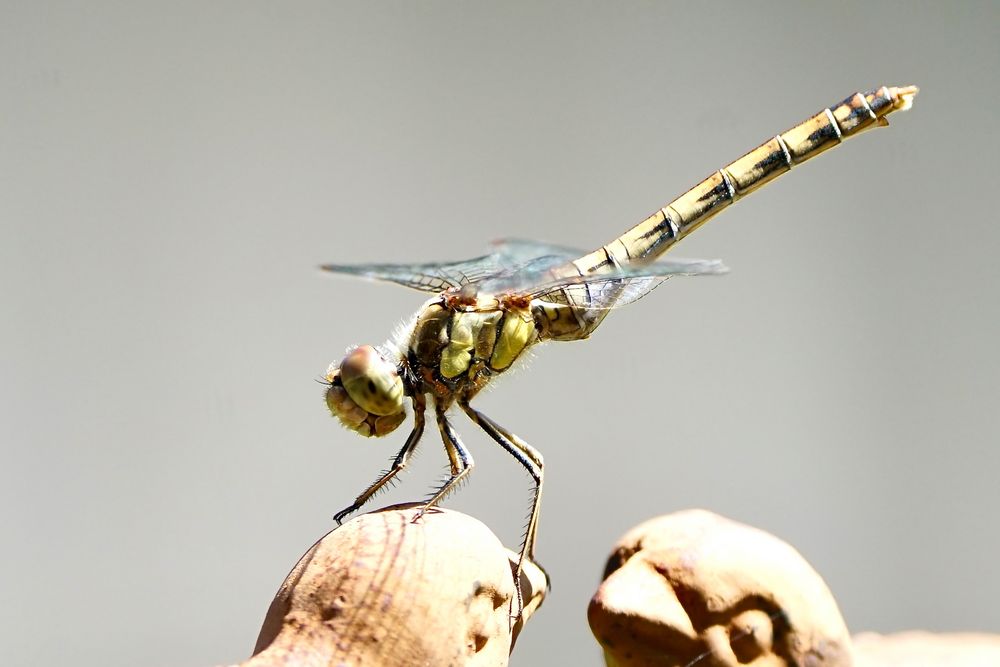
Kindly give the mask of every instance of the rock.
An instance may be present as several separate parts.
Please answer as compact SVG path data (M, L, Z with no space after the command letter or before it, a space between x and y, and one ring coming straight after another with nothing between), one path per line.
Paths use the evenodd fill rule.
M834 598L821 578L795 549L768 533L701 510L688 510L652 519L629 531L616 545L606 567L603 583L589 604L588 617L591 629L603 648L607 664L612 667L681 666L702 662L706 665L808 665L815 667L852 665L851 640Z
M270 606L258 639L255 654L243 667L301 667L336 664L395 667L401 665L504 667L518 632L542 601L548 584L544 573L532 563L526 563L522 584L525 612L516 624L511 623L517 609L511 562L518 555L505 549L487 526L462 513L434 509L413 524L414 507L397 507L362 515L326 535L306 553L285 580Z

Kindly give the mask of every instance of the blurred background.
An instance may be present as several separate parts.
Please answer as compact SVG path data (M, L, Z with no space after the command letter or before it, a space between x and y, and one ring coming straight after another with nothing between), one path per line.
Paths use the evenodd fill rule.
M471 257L499 236L529 237L590 248L605 243L725 163L848 94L885 84L922 86L913 110L788 175L706 226L677 250L677 256L724 258L733 271L723 278L678 279L609 318L589 342L548 345L478 401L480 408L545 452L548 475L537 552L555 587L517 646L514 665L601 664L584 616L612 541L640 520L674 510L701 506L770 531L796 546L827 580L852 630L1000 630L1000 484L1000 348L1000 227L994 210L998 55L998 3L489 3L8 3L0 4L0 276L4 313L0 330L0 583L5 664L199 666L239 661L248 655L271 597L296 559L400 448L406 428L383 441L359 439L329 417L317 379L350 343L380 343L425 297L402 288L322 275L321 262L422 261ZM481 518L515 549L531 494L522 469L466 420L455 418L478 463L469 485L445 504ZM447 458L431 433L412 469L382 503L420 499L444 471Z

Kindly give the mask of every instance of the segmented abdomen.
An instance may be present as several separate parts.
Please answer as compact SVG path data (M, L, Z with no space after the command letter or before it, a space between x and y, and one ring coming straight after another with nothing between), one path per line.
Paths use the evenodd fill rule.
M908 109L918 89L910 87L882 87L866 93L856 93L836 105L825 109L783 133L778 135L716 172L664 207L608 244L558 269L557 274L567 278L612 271L616 266L650 263L676 243L733 203L773 180L793 167L835 146L867 128L887 125L886 115L893 111ZM564 300L573 306L535 306L546 339L571 340L586 337L601 323L608 310L587 310L587 304L579 301L580 297L567 293Z

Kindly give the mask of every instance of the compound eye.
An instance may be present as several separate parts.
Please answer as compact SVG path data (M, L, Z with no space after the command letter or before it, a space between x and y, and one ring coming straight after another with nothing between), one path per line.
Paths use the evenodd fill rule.
M343 386L352 400L360 407L375 415L384 416L394 415L403 411L403 385L395 366L386 360L372 346L361 346L350 352L343 360L340 367L340 377Z

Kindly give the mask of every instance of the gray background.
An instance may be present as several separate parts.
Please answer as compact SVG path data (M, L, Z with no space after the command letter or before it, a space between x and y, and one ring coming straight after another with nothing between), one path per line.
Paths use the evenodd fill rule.
M404 429L382 442L358 439L329 418L316 377L353 342L381 342L424 298L403 288L326 277L313 268L322 261L411 261L471 257L497 236L522 236L591 247L607 241L723 164L856 89L915 83L923 88L914 110L806 166L736 207L683 244L677 255L724 258L734 271L726 277L675 281L609 319L590 342L543 347L528 365L481 398L480 406L545 452L548 474L538 553L554 579L554 592L517 647L515 665L600 664L584 615L611 541L641 519L680 508L705 507L768 530L796 545L830 583L851 629L1000 630L998 439L1000 432L997 183L998 3L628 4L529 4L29 3L3 3L0 19L0 264L4 316L0 328L0 521L0 625L6 664L202 666L246 657L271 596L290 566L402 442ZM473 513L515 545L528 497L528 481L515 463L464 420L457 420L478 462L471 484L446 505ZM428 436L416 466L385 502L420 498L445 467L440 445Z

